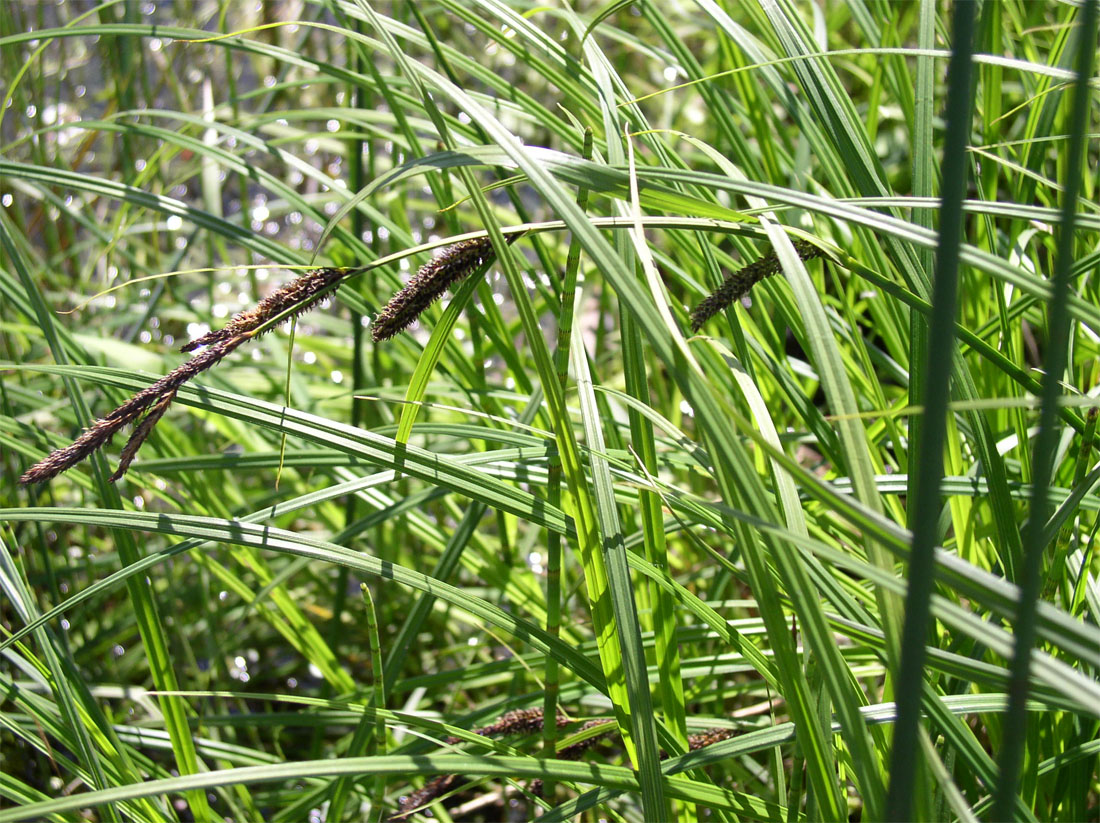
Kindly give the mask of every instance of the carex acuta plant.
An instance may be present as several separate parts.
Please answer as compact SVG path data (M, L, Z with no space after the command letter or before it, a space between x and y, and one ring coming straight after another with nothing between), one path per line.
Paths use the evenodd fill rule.
M407 328L448 289L494 259L496 253L488 236L465 240L446 247L441 253L420 268L403 289L397 292L379 314L372 325L372 339L377 342L388 340ZM510 244L521 235L515 233L507 239Z
M400 823L407 820L430 803L459 788L463 784L462 776L455 774L444 774L429 780L424 786L400 799L397 813L389 817L389 823ZM530 736L541 732L547 721L542 708L532 708L509 711L492 724L470 730L474 734L485 737L518 736ZM581 739L557 749L554 755L556 759L574 761L582 759L588 751L612 737L617 729L613 720L605 718L588 720L575 727L571 736L580 736ZM695 751L736 736L741 733L737 728L715 727L687 736L688 751ZM537 779L528 784L528 791L538 797L543 797L543 780ZM552 724L562 729L573 721L559 712ZM456 737L447 737L447 745L460 745L463 741ZM661 759L667 759L667 753L661 752Z
M96 422L67 447L56 450L26 471L19 480L24 485L44 482L69 469L109 443L122 428L137 423L121 455L119 466L110 479L115 482L126 473L140 448L171 404L182 385L214 366L244 343L309 310L334 292L343 279L364 270L359 268L320 268L305 273L263 299L252 308L234 315L226 325L190 341L180 348L181 353L203 350ZM406 286L394 295L377 317L372 328L373 339L377 342L391 338L406 328L449 288L495 258L495 252L489 237L478 237L450 245L431 261L422 266ZM508 237L509 244L521 235Z
M755 285L766 278L776 274L782 269L774 249L770 249L767 254L748 265L728 275L720 286L697 305L691 314L691 326L693 332L698 332L707 321L746 296ZM793 245L800 258L805 261L823 255L822 250L806 241L794 240Z
M139 420L120 457L119 466L110 479L115 482L126 473L140 447L171 404L181 386L218 363L244 343L311 309L333 292L342 279L359 270L346 268L320 268L306 273L269 295L252 308L237 314L221 329L207 333L180 348L183 353L205 348L155 383L137 393L126 402L88 428L69 446L56 450L26 471L19 481L25 485L44 482L69 469L109 443L120 430Z

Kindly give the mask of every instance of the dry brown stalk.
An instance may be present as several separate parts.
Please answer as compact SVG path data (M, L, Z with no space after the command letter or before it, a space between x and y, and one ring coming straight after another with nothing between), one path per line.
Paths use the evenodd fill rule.
M191 351L201 346L208 346L164 377L139 392L109 414L95 422L69 446L56 450L26 471L19 480L22 485L45 482L82 461L112 440L115 434L148 412L137 426L122 453L118 470L109 478L112 482L121 478L127 471L140 447L171 404L182 385L215 365L245 342L268 331L277 324L307 311L331 292L343 277L355 270L325 268L306 273L270 295L252 309L236 314L223 329L202 336L184 346L181 351Z

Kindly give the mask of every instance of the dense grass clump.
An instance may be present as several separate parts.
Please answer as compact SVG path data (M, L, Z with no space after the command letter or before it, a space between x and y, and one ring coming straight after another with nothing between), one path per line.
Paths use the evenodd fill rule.
M1097 2L748 3L290 2L63 3L0 2L0 820L444 820L1079 821L1100 819L1097 397L1100 392Z

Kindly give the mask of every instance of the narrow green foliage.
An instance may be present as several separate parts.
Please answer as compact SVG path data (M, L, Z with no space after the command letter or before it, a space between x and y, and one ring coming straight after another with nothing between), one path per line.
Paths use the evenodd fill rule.
M902 643L902 655L898 667L897 699L899 715L894 737L886 819L902 822L913 817L922 758L914 756L920 741L921 700L924 692L923 670L926 653L924 642L930 623L930 603L934 582L935 517L940 507L943 450L946 438L947 408L954 347L954 331L959 269L959 247L962 237L962 205L967 179L965 151L972 114L971 66L975 5L964 3L955 8L947 106L947 142L942 216L934 286L933 312L927 336L929 348L920 354L926 365L924 405L928 415L922 430L921 444L930 453L918 463L913 506L916 513Z
M720 821L1087 820L1099 806L1097 381L1100 376L1095 54L1097 2L892 3L888 0L582 4L455 0L410 4L304 0L298 3L0 3L0 624L0 821L98 818L113 821L480 819ZM952 22L974 11L972 38Z

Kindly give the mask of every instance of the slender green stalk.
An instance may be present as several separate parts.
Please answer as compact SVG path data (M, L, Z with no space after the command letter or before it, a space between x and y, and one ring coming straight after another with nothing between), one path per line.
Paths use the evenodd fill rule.
M971 64L975 5L963 2L955 7L952 31L952 58L949 66L941 214L931 317L928 338L936 344L923 353L925 379L923 400L922 453L915 487L913 540L909 569L902 646L896 692L898 715L890 764L890 781L885 815L888 820L903 822L912 819L916 781L920 761L918 757L926 639L931 624L929 606L934 583L934 550L937 537L937 516L941 503L942 459L946 431L958 287L959 247L963 239L962 204L966 189L967 175L966 151L972 116Z
M554 360L558 383L563 396L567 393L569 356L575 308L579 295L577 291L581 249L576 239L572 238L569 245L562 285L557 327L557 337ZM559 535L551 533L547 535L546 552L546 596L547 612L546 631L552 636L559 636L562 605L561 573L562 563L562 542ZM543 711L546 718L558 714L559 678L559 666L553 658L547 657L545 665ZM560 452L552 456L547 473L547 490L549 503L560 508L562 497L562 469ZM546 723L543 727L543 749L549 755L554 754L557 735L557 724ZM593 152L593 129L585 128L582 152L583 159L590 160ZM578 188L577 205L582 211L587 209L589 191L586 186ZM554 798L554 782L544 781L545 796Z
M1042 585L1042 561L1047 542L1043 532L1050 506L1048 488L1053 477L1059 434L1056 424L1056 408L1067 363L1071 325L1067 307L1073 261L1073 228L1077 213L1088 125L1090 121L1091 80L1094 65L1100 4L1097 0L1086 0L1075 28L1076 42L1068 154L1064 168L1061 227L1058 236L1053 278L1054 292L1048 315L1049 340L1045 357L1039 425L1034 447L1032 490L1028 519L1024 527L1024 563L1015 623L1014 653L1010 664L1009 703L1004 725L1004 736L998 761L1000 771L992 813L993 819L1011 820L1030 726L1026 716L1026 702L1031 687L1030 668L1037 635L1037 607Z

